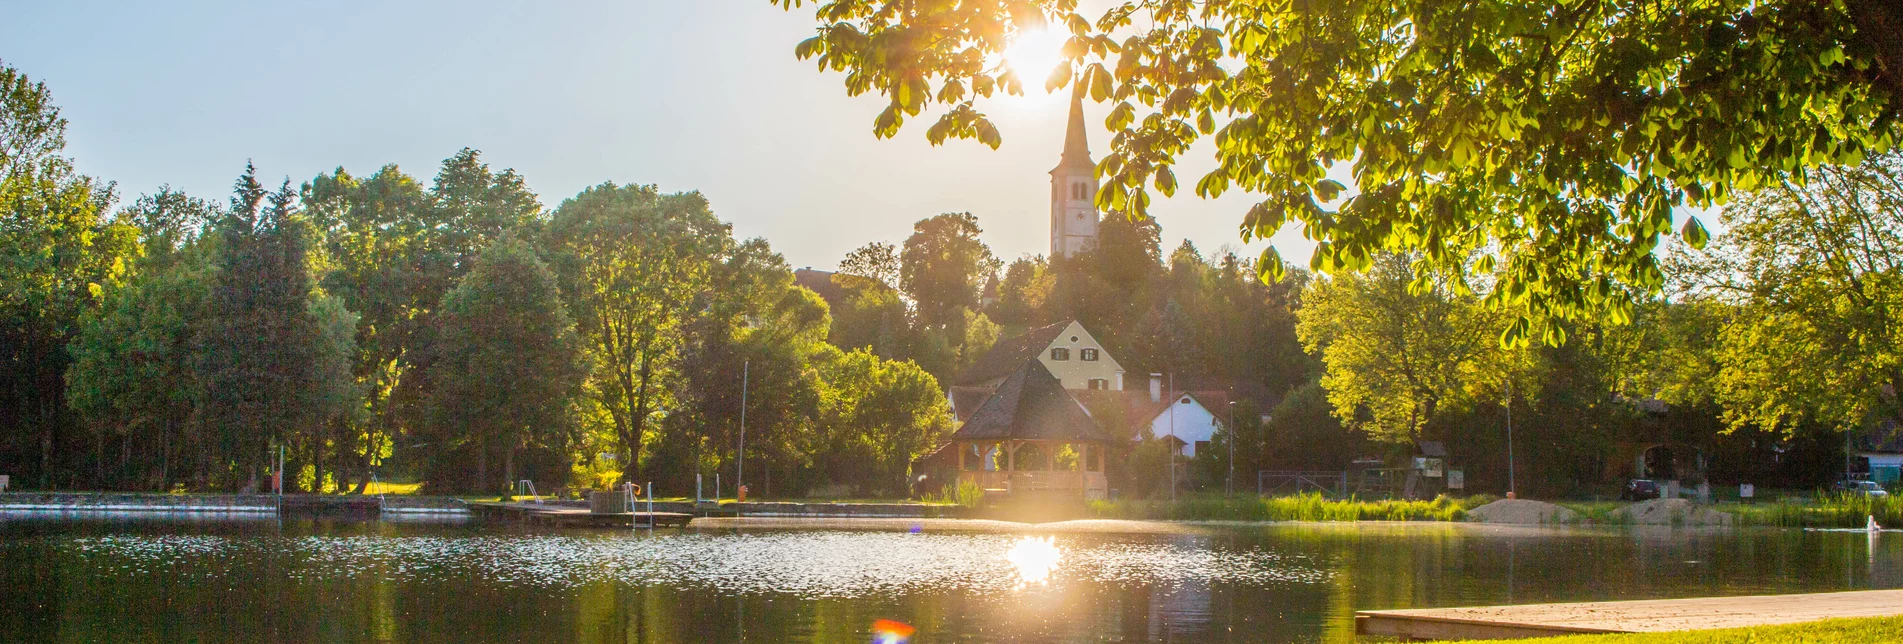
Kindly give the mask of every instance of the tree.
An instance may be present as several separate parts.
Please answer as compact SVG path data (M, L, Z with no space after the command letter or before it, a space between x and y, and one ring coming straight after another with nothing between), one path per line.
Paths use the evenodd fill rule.
M123 280L128 260L136 254L137 229L104 217L115 198L112 186L76 172L70 159L62 156L66 124L45 85L0 62L0 428L0 466L11 470L16 480L51 487L57 473L72 482L75 472L56 460L56 454L85 454L73 441L81 437L68 409L64 374L71 361L66 349L77 335L82 315L98 306L101 295Z
M917 365L908 361L889 361L862 350L841 353L834 350L817 361L824 387L815 444L810 448L825 480L853 485L864 491L887 494L904 494L910 489L911 463L934 448L951 426L950 414L937 381Z
M1417 277L1493 273L1491 265L1469 266L1469 256L1485 251L1504 266L1489 301L1523 316L1501 340L1513 345L1538 332L1548 344L1564 338L1545 331L1557 322L1602 314L1623 321L1637 292L1658 291L1664 281L1653 250L1674 227L1695 247L1707 237L1696 217L1675 222L1679 206L1706 207L1828 164L1852 164L1895 143L1903 90L1903 6L1887 0L1627 3L1585 0L1555 6L1497 0L1269 5L1247 0L1144 0L1115 4L1092 22L1073 0L826 0L813 2L820 27L793 53L845 74L849 95L878 91L889 103L873 124L877 137L893 137L907 119L944 104L927 139L974 138L995 148L1002 138L980 109L983 99L1022 92L1021 74L1044 75L994 62L1025 33L1048 26L1072 34L1046 87L1076 86L1094 101L1114 103L1104 123L1116 136L1098 168L1104 184L1097 203L1113 215L1144 216L1152 191L1174 195L1178 158L1204 137L1213 137L1217 167L1196 181L1195 193L1212 197L1237 188L1262 198L1241 220L1244 239L1271 236L1287 222L1299 222L1318 243L1309 266L1335 274L1368 268L1383 249L1410 251ZM1282 265L1271 247L1256 266L1272 276ZM1337 165L1352 165L1353 189L1328 176ZM807 0L771 0L783 9L805 6Z
M452 459L474 457L476 466L471 474L465 463L440 463L432 470L431 483L468 476L465 489L484 491L496 489L489 468L491 454L501 455L503 482L517 480L516 454L526 447L564 447L569 434L571 406L588 371L580 341L552 273L523 240L505 235L478 257L469 273L444 298L439 308L440 329L433 347L436 355L431 364L433 386L427 404L437 438L457 445L441 452Z
M1398 442L1413 440L1442 412L1465 408L1481 394L1492 400L1511 374L1526 369L1515 361L1523 352L1503 350L1495 340L1506 323L1497 313L1481 308L1473 297L1460 295L1457 286L1434 281L1422 286L1412 276L1407 257L1386 254L1364 274L1345 274L1313 282L1304 296L1297 331L1307 351L1321 355L1326 370L1320 381L1343 424L1366 432L1379 441Z
M1746 196L1723 212L1728 231L1706 253L1694 255L1683 265L1690 295L1708 307L1736 312L1717 335L1715 394L1731 427L1755 426L1788 434L1808 422L1844 431L1903 417L1897 394L1903 386L1903 176L1903 154L1888 153L1855 167L1828 169L1814 173L1807 184L1783 183Z
M872 279L892 289L898 288L900 283L901 265L897 250L889 243L875 241L849 252L839 265L839 272L846 274Z
M341 317L353 326L356 320L338 305L328 304L313 274L309 249L315 232L296 207L297 197L287 182L270 194L257 182L255 169L249 164L237 182L231 202L218 225L219 250L203 323L199 328L196 370L203 397L199 405L207 431L214 439L219 467L212 473L228 485L235 480L223 476L250 477L246 487L255 487L259 465L269 465L268 448L277 445L305 447L300 455L315 465L321 462L323 428L357 402L346 392L353 384L330 381L349 373L335 366L354 352L354 345L334 332ZM340 342L350 348L338 357Z
M904 243L901 255L900 287L914 301L920 323L926 327L955 328L962 335L963 309L977 309L983 283L999 269L998 262L978 236L982 231L975 216L968 213L947 213L916 222L913 233Z
M132 276L125 285L105 292L103 308L82 318L79 331L69 349L73 362L66 374L69 404L89 426L101 453L108 439L122 442L113 477L102 471L112 461L95 452L95 483L163 491L189 474L203 482L205 437L197 429L197 402L202 396L195 369L197 326L204 316L211 276L210 250L200 243L171 253L168 240L159 234L146 239L147 254L135 262Z
M622 463L627 480L642 480L642 458L653 415L660 411L670 392L663 381L671 376L683 347L685 325L696 312L697 296L707 290L713 263L733 244L728 227L713 216L704 197L696 193L662 194L654 187L605 183L586 190L558 206L546 230L545 244L595 368L585 390L609 415L626 456Z
M431 396L424 368L435 353L429 345L436 307L473 264L473 258L505 233L540 222L541 205L513 169L493 173L476 150L465 148L443 162L431 186L425 186L392 164L366 177L357 177L340 168L304 183L299 194L308 217L323 234L323 250L329 266L322 279L325 290L343 299L346 307L360 314L356 331L358 350L351 369L367 394L367 414L349 442L347 473L357 475L359 492L369 481L371 467L392 453L403 426L423 422L416 402Z

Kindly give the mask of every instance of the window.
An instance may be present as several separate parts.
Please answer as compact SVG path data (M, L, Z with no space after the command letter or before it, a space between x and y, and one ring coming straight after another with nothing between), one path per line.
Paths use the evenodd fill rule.
M1099 354L1098 349L1092 348L1085 348L1080 350L1080 358L1084 361L1097 361L1099 358Z
M1069 349L1065 348L1053 348L1050 352L1051 359L1055 361L1065 361L1069 360Z
M1089 390L1109 390L1109 383L1108 379L1094 378L1088 380L1087 386Z
M1180 405L1187 405L1191 403L1191 398L1187 397L1183 397L1179 402Z

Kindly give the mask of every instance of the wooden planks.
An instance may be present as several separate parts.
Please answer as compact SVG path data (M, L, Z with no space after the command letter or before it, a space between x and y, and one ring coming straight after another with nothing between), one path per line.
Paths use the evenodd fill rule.
M1837 618L1903 615L1903 590L1874 590L1807 594L1545 604L1429 609L1377 610L1356 612L1357 633L1416 639L1504 639L1588 633L1681 631L1786 624Z

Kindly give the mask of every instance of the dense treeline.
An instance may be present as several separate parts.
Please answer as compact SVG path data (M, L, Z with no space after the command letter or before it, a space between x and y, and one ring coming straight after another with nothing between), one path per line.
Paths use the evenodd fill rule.
M0 315L4 315L0 467L21 488L261 490L281 457L291 491L361 491L376 476L418 478L436 492L495 491L526 477L542 486L604 486L630 479L684 492L697 474L738 473L743 415L747 477L757 492L797 494L830 484L869 494L904 493L911 463L950 427L937 381L915 364L828 345L830 313L763 240L737 240L701 195L604 182L548 210L514 171L495 171L467 148L448 159L427 184L390 165L362 177L341 169L269 190L247 164L226 204L164 188L115 211L112 185L77 173L62 154L64 125L44 86L0 66L0 164L6 221L0 232Z
M877 241L852 252L840 266L844 301L830 331L832 342L918 362L946 380L1001 337L1066 318L1081 320L1128 370L1132 389L1151 371L1176 374L1178 388L1227 390L1238 402L1236 423L1190 469L1192 486L1221 487L1232 442L1245 489L1258 469L1344 469L1361 456L1400 462L1424 439L1445 443L1473 490L1505 491L1509 484L1506 426L1514 425L1513 482L1521 493L1560 495L1601 491L1642 467L1657 477L1788 487L1818 486L1858 465L1846 456L1848 442L1884 439L1896 431L1897 407L1900 271L1894 261L1903 239L1903 155L1889 154L1852 168L1822 170L1808 186L1780 186L1741 197L1720 215L1729 230L1705 250L1674 246L1662 268L1670 287L1663 297L1633 294L1636 306L1613 309L1598 323L1555 323L1529 348L1506 348L1518 318L1489 301L1501 297L1484 278L1420 278L1409 255L1383 255L1362 271L1321 278L1285 265L1281 281L1263 282L1253 261L1225 252L1207 258L1186 242L1165 257L1155 223L1107 219L1097 248L1070 258L1022 257L999 269L972 216L953 213L922 221L900 246ZM1120 490L1154 494L1167 457L1109 409L1098 409L1098 421L1140 443L1111 472ZM1498 262L1476 255L1466 275L1488 275ZM937 282L914 279L932 261ZM994 301L981 299L995 277Z
M1609 483L1634 461L1725 482L1808 487L1844 470L1847 438L1894 432L1902 383L1903 157L1894 153L1740 196L1721 212L1727 231L1703 251L1674 246L1659 269L1667 294L1625 293L1596 321L1554 321L1534 330L1500 301L1525 299L1499 271L1538 259L1475 254L1457 271L1423 274L1416 256L1389 254L1329 277L1182 244L1166 254L1155 222L1106 218L1096 247L1072 257L999 259L984 243L978 217L956 212L920 220L907 240L870 243L844 258L829 302L803 287L765 240L736 238L702 195L604 182L548 208L514 171L491 169L474 149L457 152L425 182L392 165L359 177L342 168L272 189L246 164L226 199L162 189L124 204L112 184L78 173L64 153L64 123L44 86L0 65L0 459L18 488L258 490L283 454L291 490L362 491L374 476L414 478L441 492L502 490L509 480L600 487L628 479L684 492L699 474L744 475L758 493L905 494L913 464L950 429L942 386L1005 336L1075 318L1107 345L1138 390L1149 372L1171 373L1179 390L1227 390L1237 402L1235 421L1189 468L1191 486L1220 487L1231 464L1243 478L1259 469L1342 469L1361 456L1404 457L1423 439L1444 442L1474 491L1507 488L1506 417L1514 420L1516 481L1521 492L1567 495ZM1166 452L1110 407L1094 416L1137 447L1116 453L1112 485L1129 494L1158 493ZM1513 349L1499 340L1537 332L1546 342ZM1653 465L1646 450L1660 445L1672 455Z

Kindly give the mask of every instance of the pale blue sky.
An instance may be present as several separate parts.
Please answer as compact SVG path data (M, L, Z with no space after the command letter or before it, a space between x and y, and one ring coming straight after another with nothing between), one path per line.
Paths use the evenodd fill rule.
M883 99L845 96L840 73L820 73L790 52L813 28L811 8L784 13L763 0L644 0L617 2L120 2L0 0L0 60L48 83L70 124L68 150L84 172L117 182L127 199L166 184L221 201L248 157L267 178L300 181L340 165L360 175L392 162L427 181L440 161L465 145L482 150L489 164L517 169L550 209L585 187L607 180L703 192L740 236L763 236L795 266L831 267L849 250L870 240L903 241L914 221L944 211L972 211L985 228L985 239L1004 260L1047 251L1048 171L1058 160L1065 114L1062 98L1038 95L988 105L1006 140L997 152L966 140L933 149L922 138L927 121L913 121L895 140L875 140L870 127ZM1241 246L1235 230L1250 200L1240 194L1209 202L1184 194L1153 207L1162 225L1166 252L1186 236L1207 253L1224 245ZM1289 229L1275 239L1286 258L1304 265L1312 245ZM1198 149L1177 173L1188 186L1210 165L1208 149ZM1107 148L1102 106L1088 105L1093 153Z

